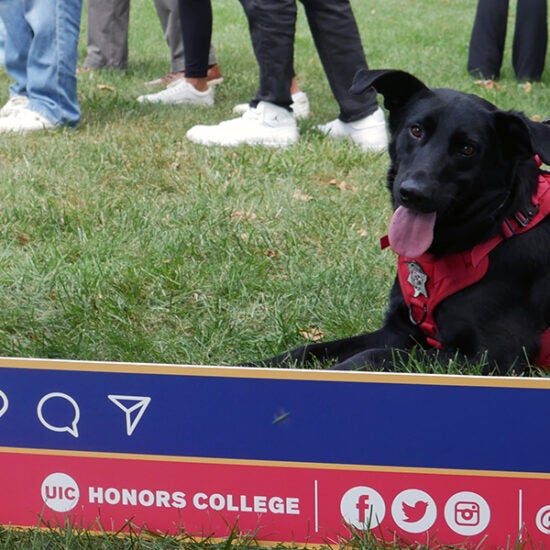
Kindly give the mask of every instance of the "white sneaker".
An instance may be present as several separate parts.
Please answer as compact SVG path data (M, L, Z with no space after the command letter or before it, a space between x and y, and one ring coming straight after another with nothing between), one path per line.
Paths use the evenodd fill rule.
M284 108L268 102L260 101L256 108L247 110L242 117L222 122L213 126L198 125L191 128L186 135L191 141L204 145L236 146L241 144L258 145L273 147L283 147L295 143L299 136L297 124L293 113Z
M214 106L214 94L212 86L203 92L199 91L191 84L184 79L181 79L176 81L164 90L154 94L142 95L137 98L138 102L143 103L153 103L187 105L197 105Z
M301 91L291 95L293 101L291 107L297 120L303 120L309 118L310 114L310 106L308 97L305 92ZM251 107L250 104L244 103L236 105L233 109L233 112L237 114L243 114L252 108Z
M5 105L0 109L0 117L4 117L9 116L15 112L19 111L27 106L29 102L29 98L27 96L16 94L17 95L12 95Z
M27 108L22 108L8 116L2 117L0 119L0 133L6 133L10 132L23 133L38 131L54 128L55 124L43 116Z
M326 124L317 126L317 129L330 137L338 139L349 139L361 147L364 151L373 152L378 152L387 148L388 140L384 114L380 107L373 114L359 120L347 123L337 119Z

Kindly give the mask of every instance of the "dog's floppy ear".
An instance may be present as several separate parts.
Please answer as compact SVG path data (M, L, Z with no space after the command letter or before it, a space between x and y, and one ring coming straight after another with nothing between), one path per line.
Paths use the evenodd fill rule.
M495 116L496 128L499 135L504 139L505 153L526 158L537 154L545 164L550 164L550 125L533 121L529 119L522 114L513 112L496 111Z
M376 91L384 96L384 105L390 111L403 105L412 97L421 91L430 89L414 76L404 71L384 69L382 70L372 70L362 69L356 73L351 87L350 92L354 94L360 94L370 87L374 87Z

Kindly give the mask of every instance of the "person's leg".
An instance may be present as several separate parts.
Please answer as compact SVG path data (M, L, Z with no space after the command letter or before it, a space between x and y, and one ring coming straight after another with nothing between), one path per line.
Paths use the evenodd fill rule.
M185 57L181 26L178 3L178 0L154 0L155 7L161 24L166 42L169 48L170 55L171 73L185 72Z
M83 64L83 68L94 69L100 69L105 68L126 70L128 66L128 33L130 6L130 0L88 0L88 23L87 56Z
M292 101L290 88L294 74L294 45L297 11L296 0L241 0L248 21L253 50L259 66L259 87L254 102L266 101L287 108L291 105Z
M5 66L9 76L15 81L10 87L10 96L20 95L27 96L27 61L31 43L33 36L33 32L25 18L23 3L18 0L6 0L0 2L0 16L4 22L6 30L5 45Z
M548 40L547 15L547 0L518 0L514 39L513 44L513 66L518 80L540 80L544 70Z
M196 143L211 145L233 146L243 144L283 147L297 142L299 135L295 117L290 107L292 102L290 90L293 73L293 58L296 12L296 0L246 0L242 2L247 13L254 50L260 70L260 85L253 108L246 111L242 117L230 120L211 126L200 125L192 127L186 134L187 138Z
M77 82L76 75L78 43L80 30L81 0L32 0L31 4L36 5L27 14L27 18L34 32L34 36L29 53L27 72L28 80L29 108L41 114L56 124L74 124L79 121L81 112L77 97Z
M210 0L179 0L180 23L183 35L183 39L186 55L186 63L185 67L186 79L192 83L198 90L205 90L207 86L208 60L212 33L212 9Z
M302 0L313 38L334 97L339 105L339 118L316 127L331 138L349 140L367 151L380 151L386 149L388 140L384 113L378 106L376 92L371 88L366 90L361 94L350 94L350 89L355 75L359 70L368 68L355 18L349 0Z
M77 51L80 28L81 0L27 0L23 14L20 0L3 0L0 4L2 17L6 23L8 36L12 35L11 44L20 39L15 36L16 28L11 25L12 17L14 22L21 22L21 17L25 17L32 39L27 43L26 92L29 100L24 109L0 119L0 131L27 131L43 129L55 125L76 124L80 119L80 108L77 97L76 65L77 61ZM25 42L19 41L19 47L25 46ZM13 54L9 53L7 58L12 59ZM18 78L19 73L15 72L13 77ZM19 24L19 32L24 27Z
M505 43L508 12L508 0L479 0L478 3L470 41L467 68L471 75L487 79L494 79L499 78Z
M178 5L185 52L185 76L172 84L164 90L158 93L139 96L138 101L142 103L155 103L189 105L201 105L210 106L214 105L214 97L213 86L208 86L208 65L209 53L212 31L212 10L210 0L179 0Z
M349 0L301 0L305 8L309 26L332 92L340 108L339 119L345 122L352 122L363 118L375 112L378 107L374 90L369 90L361 95L354 95L349 92L353 79L358 70L368 68L357 24Z

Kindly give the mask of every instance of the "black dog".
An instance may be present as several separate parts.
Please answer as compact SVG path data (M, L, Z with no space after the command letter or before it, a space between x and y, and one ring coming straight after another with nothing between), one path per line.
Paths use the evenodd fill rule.
M489 371L521 373L530 364L550 365L550 291L550 195L550 176L539 170L539 159L550 164L550 127L530 120L520 113L503 111L479 97L448 89L429 89L415 77L402 71L376 70L357 73L351 92L361 93L371 86L384 96L392 139L389 148L391 162L388 174L388 186L395 210L389 229L389 244L399 256L398 276L391 292L384 326L374 332L331 342L310 344L262 362L263 366L300 366L314 360L333 362L333 369L368 369L391 370L397 355L402 358L417 348L427 349L426 358L436 360L463 359L470 363L485 358Z

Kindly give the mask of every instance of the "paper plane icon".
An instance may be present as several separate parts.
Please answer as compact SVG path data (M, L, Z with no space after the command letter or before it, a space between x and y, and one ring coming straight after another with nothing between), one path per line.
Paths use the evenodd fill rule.
M151 397L140 396L118 395L108 395L108 398L124 412L126 417L126 431L128 436L132 435L132 434L143 415L146 409L151 401Z

